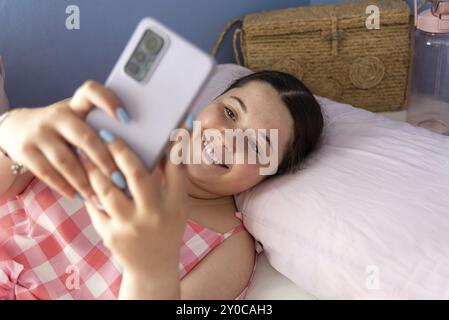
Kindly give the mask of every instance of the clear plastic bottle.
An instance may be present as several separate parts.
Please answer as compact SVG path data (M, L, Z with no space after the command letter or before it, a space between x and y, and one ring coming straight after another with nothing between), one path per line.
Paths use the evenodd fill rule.
M418 23L415 33L415 42L412 73L412 83L410 99L407 110L407 122L419 126L429 129L438 133L449 135L449 15L436 17L430 9L425 11L418 16ZM440 21L444 18L448 20L441 23ZM448 28L446 33L446 23ZM422 16L422 21L419 20Z

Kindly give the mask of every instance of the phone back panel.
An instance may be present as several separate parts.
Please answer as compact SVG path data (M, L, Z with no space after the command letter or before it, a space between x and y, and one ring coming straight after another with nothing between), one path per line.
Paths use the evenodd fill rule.
M106 129L122 139L135 151L150 169L154 167L169 138L171 130L179 126L202 88L211 75L215 65L214 59L159 22L151 18L146 18L140 22L106 82L106 87L110 88L123 101L124 106L130 117L130 122L126 124L120 123L113 119L100 109L96 108L88 115L86 122L98 130ZM164 37L165 45L160 59L156 64L147 81L139 82L128 75L125 71L125 66L142 38L142 36L149 28Z

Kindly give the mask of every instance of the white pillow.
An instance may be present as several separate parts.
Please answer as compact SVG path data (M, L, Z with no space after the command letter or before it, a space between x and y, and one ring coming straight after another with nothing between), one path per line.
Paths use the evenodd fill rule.
M449 138L402 122L393 121L381 115L318 97L325 115L325 126L319 148L304 162L305 168L296 174L273 178L235 197L238 207L244 214L244 223L249 232L263 244L266 256L273 267L317 298L342 299L390 298L427 299L449 298Z
M9 108L7 97L4 88L5 72L1 56L0 57L0 114L1 114Z

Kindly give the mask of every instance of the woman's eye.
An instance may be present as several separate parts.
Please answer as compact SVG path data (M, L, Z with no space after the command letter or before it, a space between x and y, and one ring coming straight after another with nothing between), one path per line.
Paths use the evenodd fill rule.
M236 119L234 112L229 108L228 107L224 107L224 112L226 117L231 119L231 120L235 121Z

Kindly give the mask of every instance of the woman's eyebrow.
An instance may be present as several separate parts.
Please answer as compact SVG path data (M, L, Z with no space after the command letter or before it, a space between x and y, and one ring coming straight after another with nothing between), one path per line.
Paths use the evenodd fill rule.
M234 96L231 96L229 97L237 101L239 104L241 108L245 113L247 112L247 108L244 102L238 97Z

